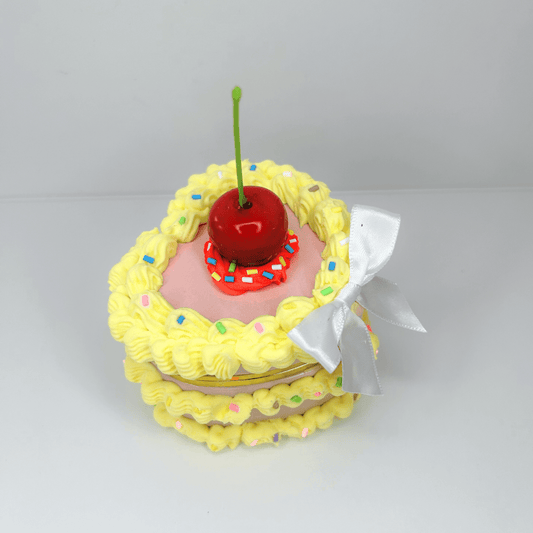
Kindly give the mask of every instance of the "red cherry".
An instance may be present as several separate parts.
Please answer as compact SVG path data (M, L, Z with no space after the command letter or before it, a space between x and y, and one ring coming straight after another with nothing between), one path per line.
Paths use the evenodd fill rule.
M239 204L239 192L237 188L230 190L219 198L211 208L208 221L208 233L211 240L222 256L243 266L257 266L270 262L279 251L285 241L288 229L288 218L282 202L277 195L265 188L256 186L244 186L244 193L248 201L242 208Z

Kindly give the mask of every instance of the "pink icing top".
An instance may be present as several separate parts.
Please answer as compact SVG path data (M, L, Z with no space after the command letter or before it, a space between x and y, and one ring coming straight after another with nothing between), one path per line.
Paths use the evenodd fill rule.
M247 324L261 315L270 315L275 316L278 305L284 299L290 296L300 296L311 297L316 274L320 268L322 259L321 254L325 246L307 224L300 228L298 220L291 210L286 207L290 227L299 237L300 250L291 262L290 267L287 271L288 277L287 281L278 285L270 285L258 291L252 291L236 296L225 294L217 288L204 262L204 245L208 238L205 224L200 226L196 238L191 242L178 245L176 256L170 260L167 268L163 273L163 284L159 293L175 308L183 307L193 309L212 322L225 318L235 318Z

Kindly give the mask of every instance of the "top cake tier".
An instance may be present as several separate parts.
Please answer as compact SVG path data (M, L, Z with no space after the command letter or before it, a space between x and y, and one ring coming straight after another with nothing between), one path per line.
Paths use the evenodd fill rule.
M339 291L349 280L348 242L350 223L350 215L343 201L330 198L328 186L287 165L278 166L270 160L252 165L247 161L243 162L243 184L264 187L274 192L296 217L300 227L307 225L323 244L320 267L314 275L314 285L311 296L295 295L280 300L274 315L265 310L246 323L231 316L212 321L193 307L173 307L159 291L163 284L163 274L181 243L190 243L198 237L201 224L206 224L211 206L224 193L238 185L234 160L226 165L210 165L205 173L191 176L187 186L178 190L159 228L141 234L136 243L110 272L109 324L114 338L125 344L127 354L137 362L154 362L163 373L190 379L211 375L223 380L230 379L241 367L252 373L261 373L273 368L286 368L297 360L312 363L314 359L291 342L286 334L312 311L334 299Z

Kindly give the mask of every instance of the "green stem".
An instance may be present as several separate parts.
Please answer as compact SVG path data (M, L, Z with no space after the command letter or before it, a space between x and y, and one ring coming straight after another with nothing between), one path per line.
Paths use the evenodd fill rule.
M234 130L235 151L237 176L239 193L239 203L242 208L247 201L247 200L244 194L243 185L241 160L239 128L239 102L242 93L241 88L237 86L232 90L233 106Z

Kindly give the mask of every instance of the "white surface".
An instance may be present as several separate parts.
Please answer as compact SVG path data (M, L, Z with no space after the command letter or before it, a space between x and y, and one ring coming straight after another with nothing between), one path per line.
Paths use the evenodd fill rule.
M533 105L533 6L531 0L319 0L271 0L267 1L219 0L8 0L0 3L0 197L99 194L173 193L184 178L205 169L205 161L226 163L233 154L231 91L236 84L242 85L241 126L243 157L256 161L270 158L281 164L288 162L314 176L323 175L333 190L510 186L533 186Z
M382 193L343 195L350 207L355 201L401 213L403 217L397 248L383 275L397 282L429 333L422 336L373 319L372 325L381 339L378 366L385 393L382 398L362 398L350 418L301 440L283 439L279 446L244 447L216 454L170 429L161 428L152 418L152 408L142 403L139 387L123 378L123 346L112 339L107 326L107 273L140 233L160 224L170 197L0 203L1 252L0 271L0 322L3 340L0 385L2 436L0 443L0 529L7 532L120 531L359 531L367 533L527 532L531 530L532 418L533 405L531 339L533 189L519 191Z

